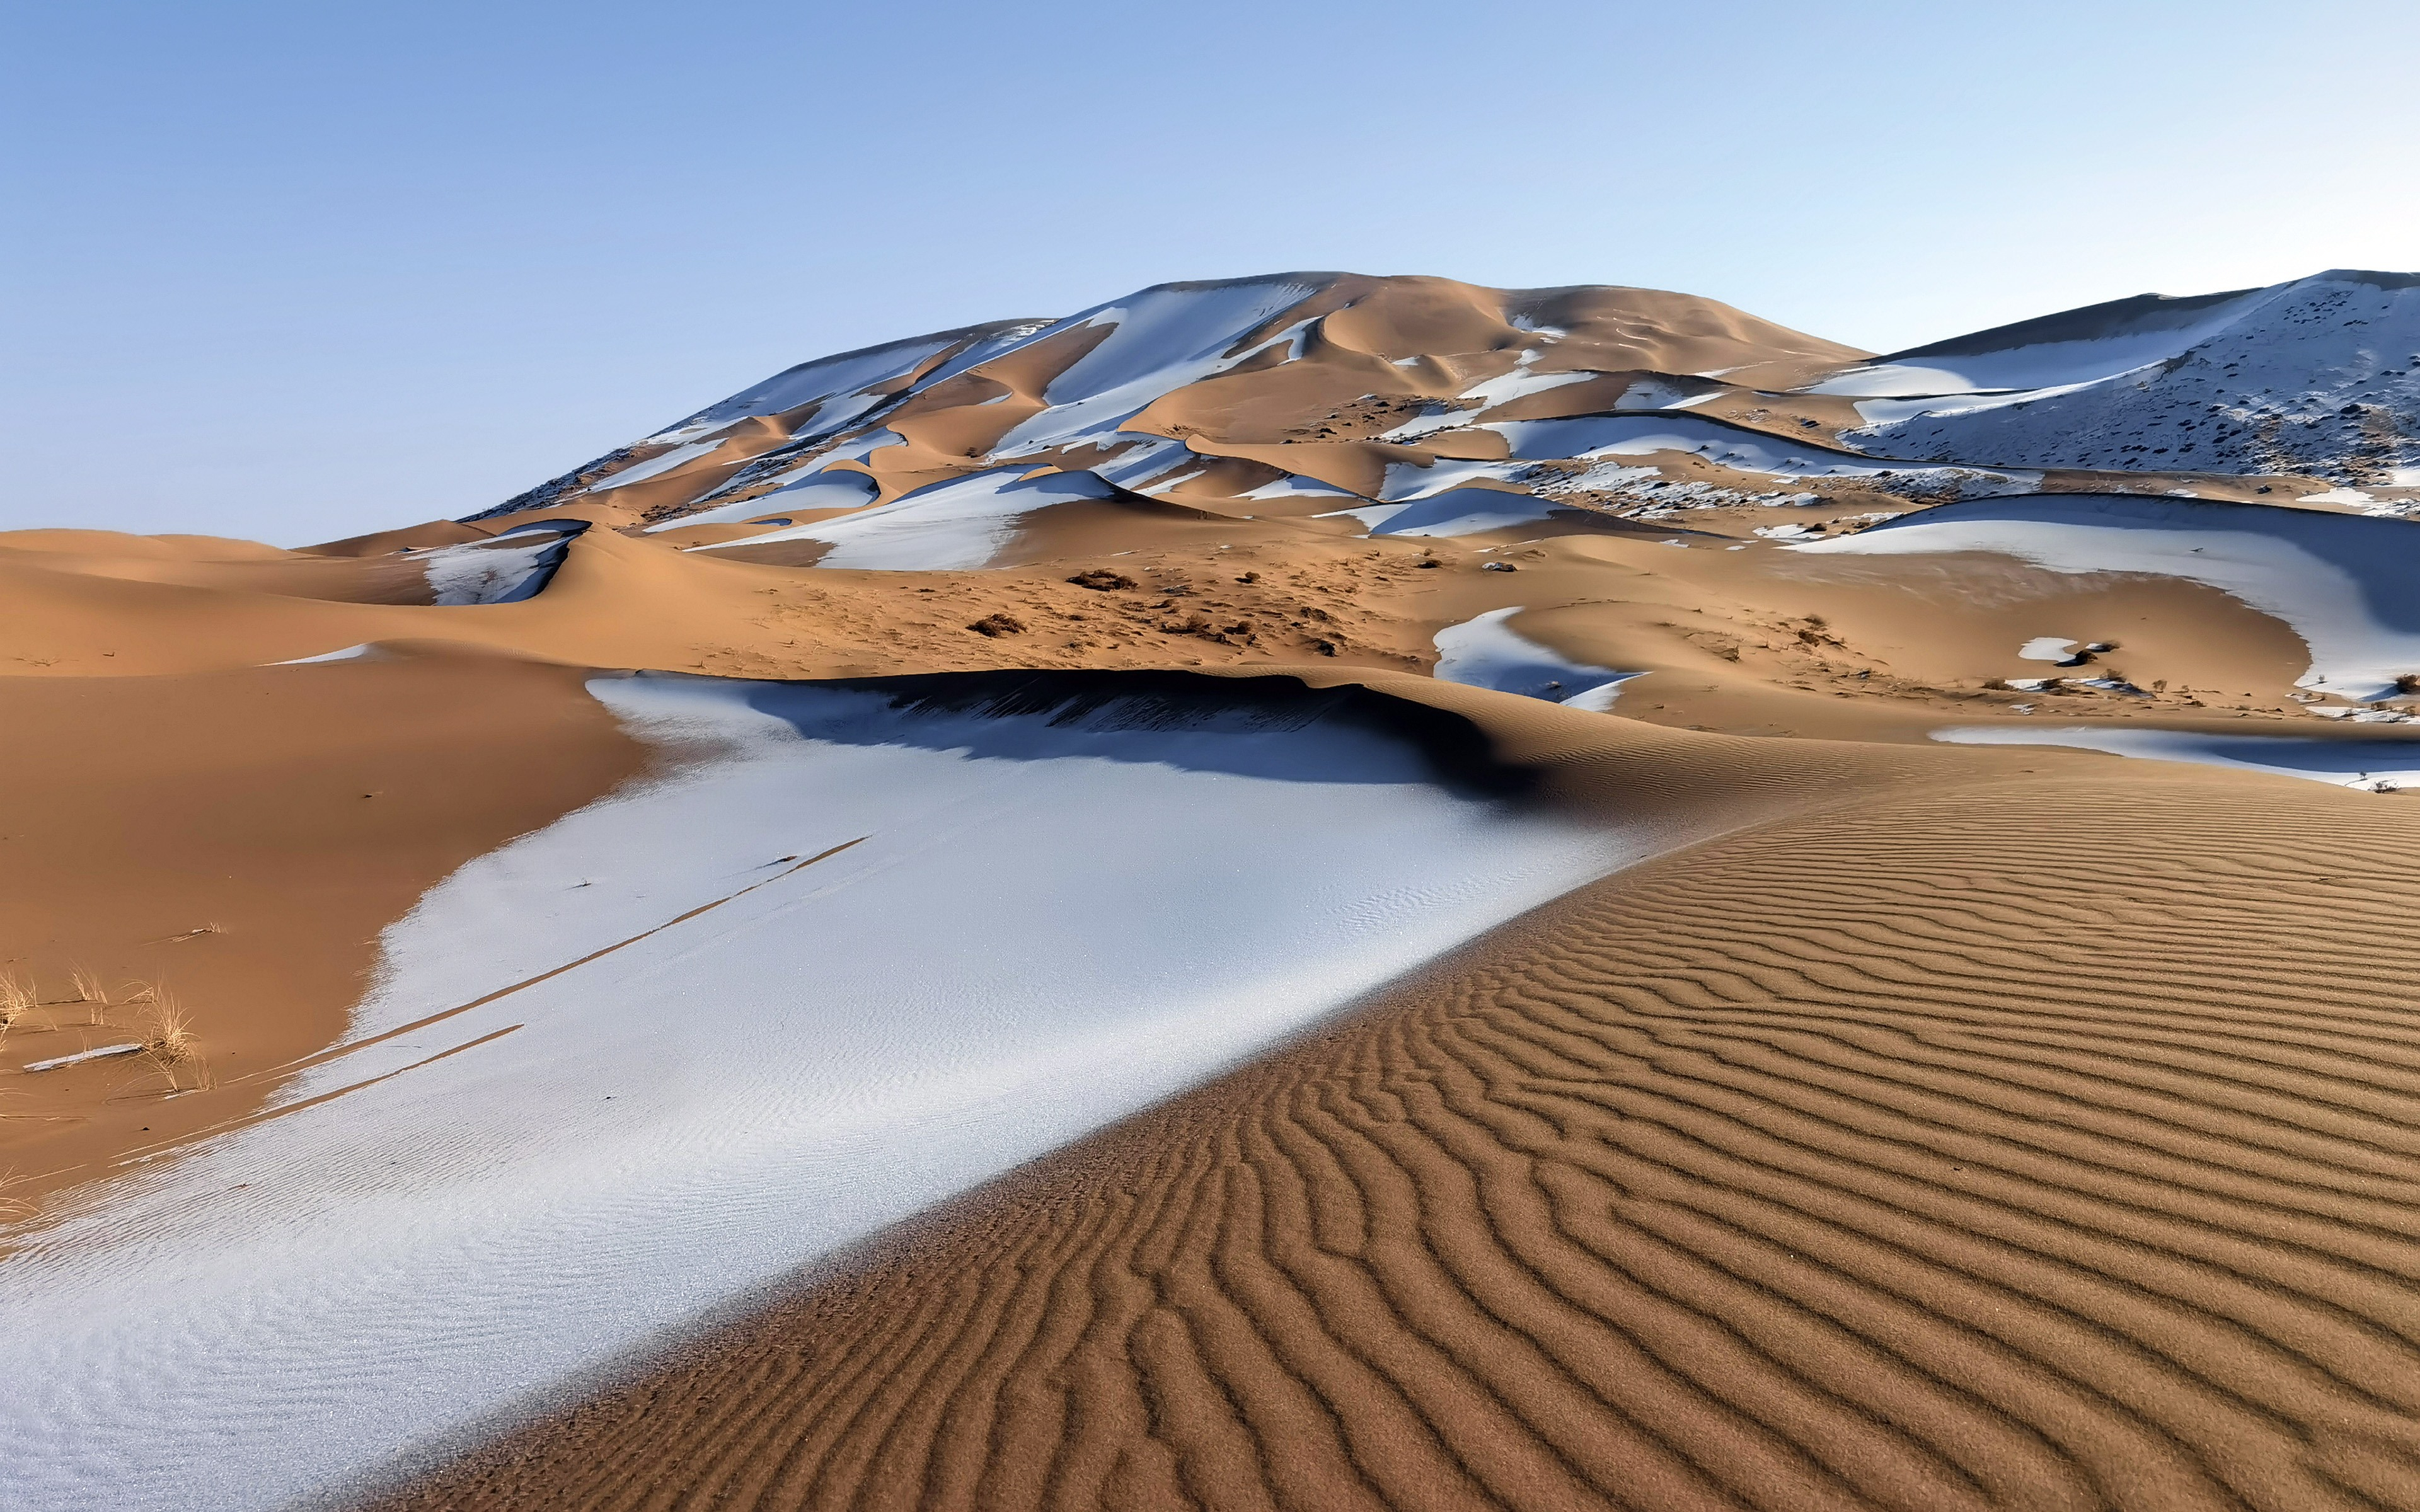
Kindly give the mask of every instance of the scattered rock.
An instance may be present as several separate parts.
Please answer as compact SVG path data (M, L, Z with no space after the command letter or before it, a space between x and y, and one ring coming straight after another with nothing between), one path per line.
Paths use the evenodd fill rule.
M1503 572L1513 572L1518 570L1514 564L1501 562L1490 562L1482 564L1482 570Z

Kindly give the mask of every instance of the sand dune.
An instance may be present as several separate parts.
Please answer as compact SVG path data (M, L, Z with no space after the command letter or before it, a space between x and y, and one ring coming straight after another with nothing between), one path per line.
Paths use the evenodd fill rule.
M2395 949L2419 833L2374 798L2060 769L1855 805L1719 840L1582 891L1396 988L1347 1026L1017 1174L572 1412L451 1469L391 1505L1724 1507L2373 1507L2420 1499L2420 1432L2414 1429L2415 1023L2395 988L2358 963Z
M1060 317L969 326L801 363L485 512L309 547L56 530L0 540L0 1408L13 1432L0 1504L14 1507L1104 1507L2420 1508L2416 1026L2396 964L2420 841L2420 632L2403 565L2420 499L2408 276L2334 272L2261 290L2116 301L1879 358L1683 294L1306 272L1152 287ZM160 1036L154 981L192 1010L191 1058L72 1057Z
M1852 367L1813 386L1814 393L1855 396L1861 421L1853 443L1890 455L2041 467L2161 467L2216 471L2310 471L2341 483L2392 484L2420 459L2414 426L2420 416L2420 281L2408 274L2335 270L2262 289L2181 300L2144 297L1957 338Z

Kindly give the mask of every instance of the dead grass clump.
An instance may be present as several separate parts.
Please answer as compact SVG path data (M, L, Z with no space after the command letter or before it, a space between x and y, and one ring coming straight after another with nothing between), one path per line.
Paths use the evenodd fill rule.
M98 977L80 965L71 970L71 985L75 995L74 1001L85 1006L87 1011L87 1026L102 1026L105 1011L110 1005L106 990Z
M4 1040L19 1020L35 1007L38 996L31 983L11 974L0 973L0 1040Z
M192 1016L168 990L152 983L143 990L150 1005L142 1045L142 1055L167 1081L170 1090L207 1089L210 1084L207 1063L203 1060L192 1030ZM179 1078L190 1067L194 1085L188 1089Z
M1092 590L1104 592L1135 589L1138 582L1130 577L1106 569L1094 568L1078 573L1065 579L1070 583Z
M1023 633L1026 627L1022 623L1006 613L995 613L968 625L969 630L992 638Z

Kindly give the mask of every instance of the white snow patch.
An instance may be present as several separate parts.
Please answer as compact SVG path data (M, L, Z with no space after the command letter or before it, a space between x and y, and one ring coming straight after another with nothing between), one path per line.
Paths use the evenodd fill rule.
M1466 427L1476 418L1521 397L1589 380L1601 375L1591 371L1570 371L1540 374L1531 366L1542 354L1533 347L1518 353L1514 367L1506 373L1475 383L1459 392L1458 399L1479 401L1473 408L1448 407L1432 413L1417 416L1381 434L1377 440L1406 443L1438 431Z
M1435 643L1440 655L1432 675L1440 680L1522 695L1599 712L1609 712L1620 682L1643 673L1627 672L1575 662L1512 630L1506 623L1525 608L1517 606L1490 611L1435 632Z
M270 664L276 666L297 666L364 658L370 656L374 649L373 643L361 643L318 655L289 659Z
M0 1408L12 1427L7 1501L14 1512L280 1507L598 1364L752 1287L1213 1074L1472 935L1649 853L1648 838L1448 794L1403 743L1356 727L1226 717L1174 730L1135 719L900 714L878 696L826 687L643 677L599 680L595 691L673 767L462 867L386 932L376 988L355 1016L352 1052L303 1073L275 1098L284 1112L109 1180L83 1205L17 1229L0 1265Z
M643 461L587 486L586 491L591 494L600 493L651 480L718 451L724 443L724 439L713 439L684 445L653 458Z
M2024 643L2016 654L2020 658L2066 665L2075 664L2082 659L2075 655L2074 649L2078 643L2072 640L2051 637L2036 637Z
M2137 370L2177 355L2214 334L2267 301L2275 291L2265 289L2189 313L2185 320L2164 326L2146 321L2095 339L2037 343L1958 355L1929 355L1894 363L1874 363L1852 368L1801 391L1811 393L1864 397L1898 397L1978 393L1985 391L2030 391L2087 384Z
M1430 537L1454 537L1532 523L1549 517L1558 506L1552 501L1532 495L1489 488L1466 487L1397 503L1384 503L1333 512L1316 517L1322 518L1349 517L1362 523L1368 533Z
M871 503L877 492L877 486L871 476L851 470L814 474L743 502L736 502L646 527L645 533L655 533L701 525L750 522L776 513L826 509L857 509Z
M1114 489L1089 472L1047 471L1028 478L1023 468L991 470L932 485L887 503L843 517L794 526L738 540L687 548L690 552L727 549L797 539L825 541L834 548L817 561L816 566L846 569L932 571L981 568L988 564L1013 536L1021 517L1036 509L1077 500L1112 497Z
M422 563L438 607L459 607L513 603L535 596L567 555L567 540L586 527L575 522L520 527L487 540L420 549L406 553L407 559Z
M1049 382L1043 396L1050 406L1014 427L994 448L994 460L1001 460L1106 435L1165 394L1227 369L1274 346L1295 342L1308 322L1297 323L1245 351L1232 350L1244 336L1316 293L1314 286L1284 281L1263 281L1191 289L1152 288L1069 318L1036 339L1078 327L1110 325L1113 332Z
M1289 474L1244 492L1240 497L1260 501L1273 501L1301 498L1354 498L1362 497L1349 490L1301 475Z
M1970 745L2040 745L2095 750L2116 755L2251 769L2370 791L2420 786L2420 742L2307 739L2286 736L2216 734L2136 728L1974 726L1934 731L1933 740Z
M1734 471L1764 473L1781 479L1811 477L1866 477L1933 471L1932 465L1857 458L1819 448L1794 446L1783 439L1765 437L1692 416L1676 416L1668 411L1654 414L1602 415L1552 420L1493 422L1479 427L1503 434L1513 457L1520 459L1575 459L1663 453L1691 454ZM2039 471L2001 469L1962 469L1962 491L1971 494L2023 491L2040 485Z
M910 340L802 363L749 388L650 438L649 441L685 440L754 416L781 414L821 400L818 409L792 434L794 440L834 434L887 401L884 396L861 392L901 378L953 344L947 337L936 336Z

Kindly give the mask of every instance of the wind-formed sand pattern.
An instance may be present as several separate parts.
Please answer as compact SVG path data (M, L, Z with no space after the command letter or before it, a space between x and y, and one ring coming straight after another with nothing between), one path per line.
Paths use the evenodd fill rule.
M1866 353L1684 294L1306 273L1153 286L1060 318L1004 319L800 363L487 511L305 548L68 530L0 534L2 714L0 889L0 1504L11 1508L2420 1508L2420 1019L2397 966L2420 873L2420 609L2410 588L2420 492L2420 312L2410 275L2335 270L2255 291L2122 301L1891 354Z

